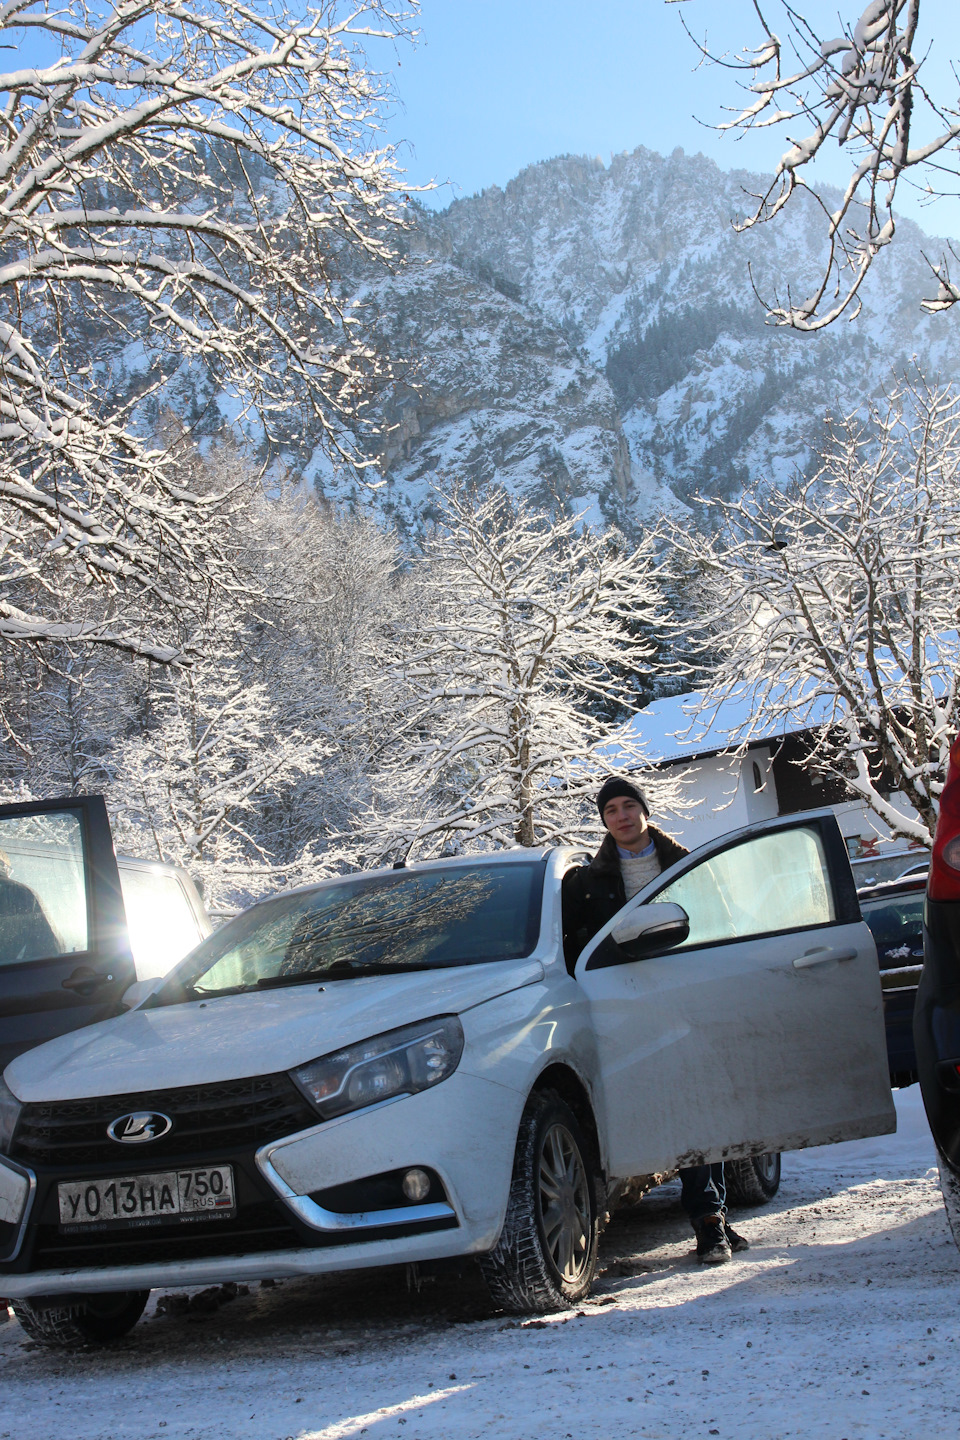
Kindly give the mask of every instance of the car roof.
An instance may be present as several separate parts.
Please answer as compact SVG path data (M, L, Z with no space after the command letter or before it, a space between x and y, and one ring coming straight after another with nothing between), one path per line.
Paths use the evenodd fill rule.
M860 903L895 899L906 896L917 895L921 896L925 893L927 880L926 874L919 874L879 883L859 889L857 893Z
M175 863L118 854L116 857L119 869L137 869L156 874L179 876L189 876L189 872L182 866Z

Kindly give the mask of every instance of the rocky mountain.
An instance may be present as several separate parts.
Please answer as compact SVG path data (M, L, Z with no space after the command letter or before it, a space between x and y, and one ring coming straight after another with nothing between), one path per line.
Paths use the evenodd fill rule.
M357 296L373 313L378 342L396 359L401 376L377 402L388 431L379 446L380 504L403 528L430 507L430 487L458 478L479 486L496 482L544 504L559 499L601 522L629 523L666 508L695 507L698 493L733 493L754 477L782 481L807 464L826 412L854 408L915 358L930 372L948 377L960 372L960 326L954 317L923 315L917 302L931 288L924 253L937 257L942 247L907 220L864 288L862 315L815 335L797 335L767 325L753 288L766 295L788 275L800 288L814 283L824 226L814 204L791 207L777 224L737 235L730 222L764 180L679 151L666 158L641 148L610 161L563 157L529 167L507 185L457 202L438 214L419 210L403 264L391 277L365 277ZM348 495L355 483L314 454L302 468L331 499Z

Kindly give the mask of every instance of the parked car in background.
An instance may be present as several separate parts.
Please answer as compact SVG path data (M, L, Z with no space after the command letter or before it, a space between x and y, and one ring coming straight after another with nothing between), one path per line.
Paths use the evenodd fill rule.
M20 1053L47 1040L117 1013L122 996L134 981L162 975L211 932L203 902L188 874L177 866L125 857L116 858L105 803L98 795L0 806L0 1070Z
M914 1017L914 1035L919 1077L926 1113L937 1149L944 1202L955 1240L960 1246L960 736L952 747L935 833L927 886L924 919L924 961Z
M129 940L137 981L164 976L186 955L211 933L211 920L196 884L185 868L171 864L119 855L117 862Z
M879 884L895 880L920 870L925 874L929 860L928 854L915 848L882 848L871 854L854 855L851 859L851 865L858 890L867 889Z
M587 858L574 848L522 849L339 877L256 904L212 935L163 980L138 984L131 1012L18 1057L0 1080L0 1284L30 1335L60 1345L113 1339L136 1323L150 1288L317 1273L476 1255L495 1301L514 1311L557 1309L585 1297L595 1274L600 1223L608 1197L627 1181L702 1161L737 1160L893 1130L876 948L861 913L836 817L825 811L763 822L715 840L681 860L633 897L568 966L563 949L561 882L565 870Z
M926 888L926 867L922 873L883 883L858 891L861 912L872 932L876 946L881 977L890 1080L894 1088L909 1086L918 1079L913 1033L913 1014L923 962L923 916Z

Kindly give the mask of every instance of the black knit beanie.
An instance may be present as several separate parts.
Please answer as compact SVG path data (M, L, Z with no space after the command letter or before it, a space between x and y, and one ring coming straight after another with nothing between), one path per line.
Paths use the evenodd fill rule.
M603 820L604 809L611 799L622 796L633 799L640 804L646 816L649 817L649 808L643 795L638 788L629 781L618 777L612 777L604 783L597 796L597 805L601 820Z

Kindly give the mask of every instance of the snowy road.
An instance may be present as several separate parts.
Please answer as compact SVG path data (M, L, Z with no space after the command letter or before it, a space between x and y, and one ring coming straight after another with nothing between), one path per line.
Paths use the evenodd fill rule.
M583 1311L530 1323L492 1316L471 1277L445 1278L408 1295L403 1274L388 1272L257 1288L208 1315L152 1314L112 1352L61 1355L32 1347L15 1321L0 1326L0 1440L47 1440L51 1437L226 1440L468 1440L616 1440L620 1437L840 1440L933 1440L960 1435L960 1400L955 1379L960 1347L960 1258L947 1232L917 1087L898 1095L899 1135L788 1157L778 1200L736 1220L754 1248L718 1271L696 1266L675 1186L656 1192L627 1220L616 1219L604 1238L604 1275Z

